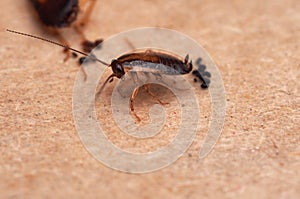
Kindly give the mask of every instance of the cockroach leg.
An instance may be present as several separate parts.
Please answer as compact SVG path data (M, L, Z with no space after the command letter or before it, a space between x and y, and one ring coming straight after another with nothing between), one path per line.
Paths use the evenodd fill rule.
M83 76L84 80L85 82L87 78L87 74L83 66L84 65L80 65L80 68L84 76L84 78Z
M62 35L57 28L51 28L51 31L56 35L59 40L59 42L68 47L64 48L63 52L67 55L66 56L64 59L64 63L65 62L69 59L71 55L71 51L68 49L69 45L67 41Z
M82 32L82 28L79 23L76 23L74 26L74 28L78 33L81 37L81 42L82 40L81 45L82 45L83 51L88 53L90 52L100 44L103 42L103 39L98 39L93 42L86 39L86 37L83 31Z
M98 39L96 40L93 42L92 42L88 40L83 40L81 43L82 47L85 53L86 52L91 52L93 49L99 47L97 46L103 42L103 39Z
M66 55L63 61L65 62L70 58L70 54L71 55L69 50L67 48L66 50L65 48L64 53L66 53Z
M81 37L81 44L84 51L89 53L90 52L96 47L103 42L103 39L98 39L94 41L91 41L87 40L85 35L82 29L83 26L88 23L89 19L95 5L96 1L97 0L87 0L83 1L83 0L79 2L82 4L80 7L88 7L84 10L83 14L84 12L83 16L78 19L73 26L76 31ZM89 4L86 6L84 5Z
M82 27L80 27L80 26L77 22L75 25L74 23L74 28L81 37L82 42L83 41L86 41L87 40L83 31L82 32Z
M160 104L163 105L168 105L169 103L162 102L153 92L151 92L150 88L150 84L146 84L143 86L147 93L155 100Z
M135 88L130 98L130 108L131 112L137 120L139 123L141 120L137 115L134 110L134 106L133 104L136 96L137 96L139 89L140 88Z
M134 51L135 47L132 43L128 38L125 38L125 41L132 51L133 49Z
M89 20L94 7L95 7L96 0L84 0L86 1L81 0L81 2L84 2L81 4L84 4L80 7L84 7L85 5L85 4L89 3L85 11L84 10L84 15L80 18L78 22L79 26L83 27L83 25L84 27L86 23L87 24Z
M115 74L111 74L105 81L102 85L101 87L96 94L96 100L98 98L106 85L108 83L112 82L114 77L116 77L116 75Z

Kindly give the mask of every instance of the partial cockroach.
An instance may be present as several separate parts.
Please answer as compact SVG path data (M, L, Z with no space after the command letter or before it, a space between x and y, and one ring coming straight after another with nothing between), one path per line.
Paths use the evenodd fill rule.
M97 93L97 97L100 94L107 83L113 81L114 77L121 79L125 74L125 73L133 69L136 67L149 68L161 73L169 75L182 75L190 73L192 71L193 67L192 61L189 60L189 55L182 59L174 55L162 52L158 52L151 50L147 50L142 52L136 52L125 54L117 58L112 60L110 64L98 59L94 56L90 56L90 59L100 62L102 64L112 68L112 73L105 81ZM89 55L81 51L72 48L66 45L62 44L46 39L36 36L28 34L7 29L8 32L10 32L30 37L51 43L62 47L74 52L81 54L85 56L89 56ZM205 70L205 65L204 68L200 65L201 69L201 73L197 70L194 70L193 74L201 80L202 80L202 88L207 88L209 84L209 79L202 76L202 73L205 73L206 77L210 77L210 73ZM130 108L132 112L138 120L140 120L138 116L134 113L133 103L136 96L139 88L135 88L131 96L130 101ZM160 100L156 98L154 94L150 91L148 86L145 86L146 91L153 97L161 104L165 104L160 101ZM80 58L82 63L84 58Z
M82 28L88 21L91 13L95 5L96 0L30 0L34 7L42 23L50 30L58 36L59 41L67 46L69 46L68 42L65 39L61 34L59 30L61 28L70 27L74 27L77 32L81 35L82 39L81 44L84 52L89 52L103 41L102 39L98 39L93 42L87 40L82 30ZM87 4L87 8L83 14L83 16L77 19L82 7L85 7ZM70 53L67 47L64 51L68 54L65 60L69 57Z

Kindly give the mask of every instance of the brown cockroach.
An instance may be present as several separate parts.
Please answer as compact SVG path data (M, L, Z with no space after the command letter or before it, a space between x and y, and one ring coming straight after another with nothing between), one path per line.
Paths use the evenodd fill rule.
M94 56L90 56L91 59L112 68L112 73L105 81L97 93L97 97L99 95L107 83L112 81L114 77L119 79L123 77L125 73L137 67L146 68L154 70L158 73L162 73L168 75L182 75L190 73L192 71L193 67L192 61L189 60L189 56L187 53L186 58L182 59L175 55L163 52L157 52L151 49L152 50L148 50L141 52L135 52L122 55L117 58L112 60L110 64L98 59ZM66 45L55 42L47 39L32 35L12 30L7 29L8 32L30 37L51 43L62 47L85 56L89 56L88 54L78 50L72 48ZM130 109L137 119L140 120L138 116L134 113L134 109L133 104L139 88L135 88L130 98ZM193 72L195 76L199 78L202 82L201 88L207 88L208 86L207 78L203 77L200 72L197 73ZM164 104L159 99L155 98L155 95L148 89L150 88L146 86L145 88L148 93L157 100L160 104ZM210 72L205 71L205 67L201 72L205 72L207 77L210 77Z

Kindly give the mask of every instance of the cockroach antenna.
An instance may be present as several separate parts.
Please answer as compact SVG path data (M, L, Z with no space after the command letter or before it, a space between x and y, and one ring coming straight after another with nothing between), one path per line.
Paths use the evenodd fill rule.
M88 54L70 47L67 45L62 44L48 39L33 35L17 31L8 29L5 30L11 33L18 34L23 36L30 37L36 39L53 44L64 48L65 49L70 50L74 52L78 53L85 56L89 56ZM92 56L92 59L101 63L102 64L107 65L105 66L109 66L111 65L103 61L98 59L94 56Z

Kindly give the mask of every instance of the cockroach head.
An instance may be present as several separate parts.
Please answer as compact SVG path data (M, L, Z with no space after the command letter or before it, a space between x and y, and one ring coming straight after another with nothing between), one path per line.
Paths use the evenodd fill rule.
M112 60L111 64L112 70L114 74L117 78L121 78L125 73L124 68L115 58L114 60Z

